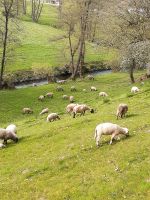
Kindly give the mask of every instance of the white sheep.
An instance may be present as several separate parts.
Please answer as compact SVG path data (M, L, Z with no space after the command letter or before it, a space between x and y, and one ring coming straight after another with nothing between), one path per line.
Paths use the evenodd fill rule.
M37 85L38 84L34 83L33 82L32 87L37 87Z
M87 90L85 89L83 89L83 92L87 92Z
M0 139L4 140L4 144L7 144L7 140L13 140L14 142L18 142L18 138L16 134L14 132L1 128L0 129Z
M134 86L131 88L131 93L136 93L140 91L138 87Z
M62 84L66 83L66 80L60 80L56 81L58 84Z
M68 95L64 95L61 97L65 100L68 100L69 98L69 96Z
M93 91L97 91L97 88L93 86L91 86L90 90Z
M75 118L76 114L79 113L80 113L80 116L85 114L85 112L89 110L91 113L94 113L94 110L88 107L87 105L83 104L81 105L76 105L73 109L73 118Z
M5 148L6 146L2 143L0 143L0 148Z
M59 91L64 91L64 90L61 86L57 86L56 91L61 92Z
M99 146L99 142L101 138L102 135L111 135L110 145L111 144L112 144L113 139L120 134L122 134L128 136L129 134L129 130L127 128L123 128L116 124L110 123L104 123L100 124L96 126L94 139L96 140L96 145Z
M51 93L48 93L45 95L46 97L53 98L53 93L49 92Z
M74 87L76 86L71 86L71 90L70 88L71 92L74 92L78 90Z
M11 124L7 126L6 130L14 132L16 135L17 133L17 129L16 125L12 124Z
M89 75L86 77L90 80L94 80L94 76L93 75Z
M121 103L123 104L119 104L119 107L118 105L116 116L117 114L117 119L120 117L121 118L125 117L125 113L126 114L128 110L128 106L129 105L125 104Z
M34 112L29 108L23 108L22 113L25 114L32 114Z
M38 98L38 100L43 101L45 97L44 95L40 95Z
M79 104L72 103L70 104L68 104L66 108L66 112L68 113L72 113L73 109L76 105L77 105Z
M57 119L60 120L60 118L57 113L53 113L49 114L47 118L47 122L49 122L57 120Z
M101 92L100 91L99 96L105 97L108 97L108 94L105 92Z
M46 108L42 110L40 114L41 115L45 114L49 112L49 110L50 109Z
M74 101L74 96L70 96L69 99L70 103L73 103Z

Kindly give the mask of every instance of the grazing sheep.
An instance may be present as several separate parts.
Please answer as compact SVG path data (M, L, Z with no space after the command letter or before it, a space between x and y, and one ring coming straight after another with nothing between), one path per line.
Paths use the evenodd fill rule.
M131 88L131 93L136 93L140 91L138 87L134 86Z
M70 96L69 99L70 103L73 103L74 101L74 96Z
M50 109L46 108L42 110L40 114L41 115L45 114L49 112L49 110Z
M61 86L57 86L56 91L61 92L59 91L64 91L64 90Z
M113 139L120 134L122 134L128 136L129 134L129 130L127 128L123 128L116 124L110 123L103 123L101 124L100 124L96 126L94 139L96 140L96 145L99 146L99 142L102 135L111 135L110 145L111 144L112 144Z
M0 148L5 148L6 146L4 144L0 143Z
M6 130L14 132L16 135L17 133L17 129L16 125L12 124L8 125L10 126L7 126Z
M0 129L0 139L4 140L4 144L7 144L7 140L10 140L8 139L15 141L13 142L18 142L18 138L16 134L13 132L12 131L1 128Z
M60 118L57 113L52 113L50 114L49 114L47 118L47 122L55 121L56 119L60 120Z
M94 110L88 107L87 105L83 104L81 105L76 105L73 109L73 118L75 118L76 114L79 113L80 113L80 116L86 114L84 113L88 110L92 113L94 113Z
M37 85L38 84L34 83L33 82L32 87L37 87Z
M121 118L125 117L126 112L127 114L128 108L127 104L119 104L118 109L117 107L117 112L116 116L117 114L117 119L120 117Z
M53 93L48 93L44 96L51 98L53 98Z
M62 84L66 83L66 80L60 80L56 81L58 84Z
M94 76L93 75L89 75L86 77L90 80L94 80Z
M73 112L73 108L77 105L79 104L70 103L72 104L67 105L66 110L67 113L72 113Z
M87 92L87 90L85 89L83 89L83 92Z
M97 91L97 88L93 86L91 86L90 90L93 91Z
M72 86L70 90L72 91L70 92L76 92L78 90L74 87L76 86Z
M69 98L69 96L68 95L64 95L61 97L65 100L68 100Z
M44 95L40 95L38 98L38 100L43 101L45 97Z
M105 97L108 97L108 94L105 92L101 92L100 91L99 96Z
M23 108L22 113L25 114L32 114L34 112L29 108Z

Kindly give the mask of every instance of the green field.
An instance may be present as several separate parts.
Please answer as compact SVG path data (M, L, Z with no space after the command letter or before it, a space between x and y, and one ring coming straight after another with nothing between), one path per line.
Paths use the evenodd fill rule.
M68 39L66 38L67 34L63 29L58 26L58 13L57 8L49 5L44 5L42 15L38 23L33 23L30 16L30 10L28 10L28 15L21 18L20 25L21 31L17 34L19 34L20 43L18 47L14 50L13 55L13 59L8 60L6 69L7 71L26 70L30 70L35 68L52 67L61 67L69 63L69 50ZM87 44L85 62L100 62L112 60L114 58L115 54L113 50L109 50L104 48L96 47L90 43Z
M132 85L129 82L127 74L108 74L110 75L99 76L93 81L83 80L85 81L77 80L75 83L70 81L63 85L65 92L56 92L56 84L47 85L33 88L34 87L10 91L0 91L0 99L1 103L0 112L0 126L5 127L11 123L15 123L18 127L18 131L19 141L17 145L12 142L8 144L7 148L0 150L0 158L1 162L0 173L0 199L5 200L14 199L28 200L30 199L47 200L51 199L58 200L120 200L124 199L133 200L150 200L150 155L150 114L149 110L150 102L150 81L146 81L144 85L136 84L140 89L139 94L131 95L130 90ZM109 143L110 138L106 136L102 137L101 145L98 149L93 138L94 134L94 130L97 124L109 121L130 129L130 137L124 139L116 142L110 146ZM68 101L62 99L63 94L74 95L77 103L85 103L97 110L95 114L88 113L83 117L78 116L75 120L64 111ZM45 107L49 107L50 112L58 112L62 120L50 123L46 122L46 116L39 116L39 112ZM126 118L117 120L115 115L117 107L119 103L127 103L129 107L129 111ZM38 96L49 92L54 92L54 99L46 99L43 103L37 100ZM21 114L22 107L30 107L34 110L34 114L27 116ZM98 97L99 91L105 91L109 94L109 98L105 99ZM90 92L90 85L97 86L98 92ZM73 85L77 86L77 92L71 93L69 88ZM87 89L86 93L82 92L83 88Z

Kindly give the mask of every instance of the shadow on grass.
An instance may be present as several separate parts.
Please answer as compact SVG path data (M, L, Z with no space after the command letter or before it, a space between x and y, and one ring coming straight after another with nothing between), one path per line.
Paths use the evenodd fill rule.
M137 114L128 114L127 116L126 114L126 118L132 118L130 117L140 116Z

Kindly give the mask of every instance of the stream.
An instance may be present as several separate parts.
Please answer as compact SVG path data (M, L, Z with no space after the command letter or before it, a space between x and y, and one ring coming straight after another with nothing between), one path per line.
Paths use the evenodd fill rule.
M49 82L45 79L46 80L40 80L34 81L27 83L22 83L15 86L16 89L26 88L29 87L33 87L34 85L38 86L47 85L48 83ZM97 71L94 72L88 73L89 74L94 76L99 75L109 74L112 73L112 70L101 70Z

